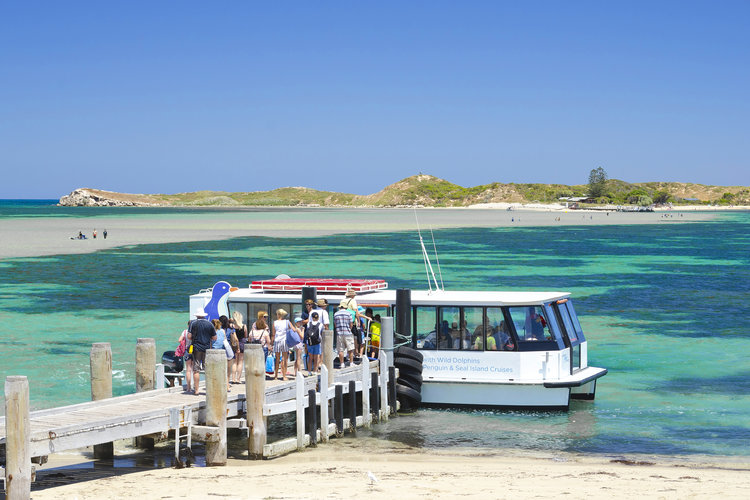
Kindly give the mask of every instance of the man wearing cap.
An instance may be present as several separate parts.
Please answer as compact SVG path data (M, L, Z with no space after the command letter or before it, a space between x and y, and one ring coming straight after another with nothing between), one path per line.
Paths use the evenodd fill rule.
M308 338L310 334L308 331L312 323L313 313L317 314L316 324L322 325L322 330L328 329L330 328L329 317L327 310L328 303L326 299L321 298L314 303L310 300L311 307L307 309L308 318L304 325L305 333L305 338ZM306 350L308 355L306 362L308 371L312 372L316 370L318 365L312 360L315 353L311 353L309 343L305 342ZM308 306L308 301L306 300L304 305ZM321 352L317 352L318 356ZM315 349L312 350L319 350L319 348Z
M323 326L320 320L318 310L313 310L310 315L310 320L305 331L304 341L307 348L308 358L308 369L311 373L317 371L320 365L320 360L322 351L321 348L323 332Z
M354 345L354 337L351 330L352 324L352 317L347 309L347 299L343 299L340 304L338 310L334 315L334 326L336 334L336 341L340 364L340 368L344 366L344 351L348 352L348 357L349 361L346 365L350 365L353 361Z
M192 322L189 328L189 338L193 347L192 357L193 367L193 394L198 394L200 376L200 372L203 371L206 352L217 338L217 333L212 323L207 320L207 315L201 307L195 312L196 320Z

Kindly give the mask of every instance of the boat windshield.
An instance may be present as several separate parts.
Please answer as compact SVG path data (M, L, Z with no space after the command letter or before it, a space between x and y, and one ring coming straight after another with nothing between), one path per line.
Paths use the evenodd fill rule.
M519 307L509 307L508 312L512 322L519 341L519 346L520 350L537 350L536 343L553 343L557 348L562 349L565 347L559 328L554 317L545 314L541 306L523 306Z
M540 341L552 339L552 335L549 329L548 323L542 312L541 307L537 306L524 306L522 307L510 307L509 310L515 329L520 341Z

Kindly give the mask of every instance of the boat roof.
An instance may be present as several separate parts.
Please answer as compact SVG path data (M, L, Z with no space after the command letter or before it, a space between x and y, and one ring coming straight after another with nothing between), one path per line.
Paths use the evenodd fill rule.
M486 305L508 306L519 305L537 305L569 297L570 292L554 291L445 291L411 290L411 305L453 305L457 306ZM242 288L231 291L227 297L229 301L281 303L295 303L301 301L301 292L297 291L291 292L267 291L248 288ZM371 304L396 304L396 290L385 289L357 294L356 299L358 303L364 306ZM316 290L317 298L326 298L330 305L336 306L343 297L341 293L337 294ZM211 293L207 290L193 296L210 297Z
M322 292L342 293L352 290L358 293L366 292L388 288L388 284L385 280L379 279L368 279L312 278L301 278L278 277L271 279L251 281L250 289L260 290L281 291L301 291L302 287L315 287L317 291Z

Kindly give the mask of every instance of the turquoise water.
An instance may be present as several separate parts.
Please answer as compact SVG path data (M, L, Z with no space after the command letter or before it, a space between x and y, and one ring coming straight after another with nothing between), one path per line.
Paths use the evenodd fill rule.
M373 435L426 447L467 446L577 452L750 456L750 360L749 307L750 291L750 213L723 214L716 222L620 226L550 227L440 230L435 232L446 289L566 290L572 292L589 342L589 363L611 370L600 382L595 402L574 402L569 412L531 412L424 410L375 428ZM417 239L411 232L280 239L256 237L214 242L132 246L93 254L0 260L0 323L6 327L0 343L0 377L18 374L28 375L34 409L89 400L88 355L92 342L111 341L116 394L133 392L135 345L137 337L155 337L158 352L173 348L187 318L189 295L222 279L243 287L253 279L285 273L292 276L383 277L393 287L424 287L425 277ZM0 202L0 216L65 216L69 209L9 206ZM116 210L97 213L110 217L128 217L136 214ZM174 216L191 217L192 210L185 211Z

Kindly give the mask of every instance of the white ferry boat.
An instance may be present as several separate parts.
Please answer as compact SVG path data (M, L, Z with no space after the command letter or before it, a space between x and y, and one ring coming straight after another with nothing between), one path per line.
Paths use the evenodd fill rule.
M607 369L588 366L587 343L568 292L434 291L390 290L384 280L312 279L295 279L283 277L252 282L248 288L233 288L223 281L190 297L190 312L204 307L210 317L240 311L246 324L251 325L260 310L271 312L284 307L294 318L303 311L303 299L312 294L328 300L330 318L347 290L356 290L358 306L372 309L373 315L395 317L395 345L406 344L422 353L421 401L425 405L451 406L567 409L571 399L594 399L597 379L606 374Z

